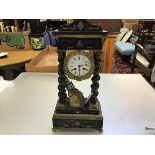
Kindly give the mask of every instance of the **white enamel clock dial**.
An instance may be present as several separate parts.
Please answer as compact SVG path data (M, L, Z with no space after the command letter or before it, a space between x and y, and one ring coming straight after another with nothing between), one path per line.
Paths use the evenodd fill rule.
M67 71L66 72L66 73L69 77L77 80L81 80L89 78L93 73L94 67L94 61L91 55L87 52L80 52L74 51L76 52L71 53L69 57L68 57L66 61L68 61L65 64L66 67L65 67Z
M73 75L78 76L83 76L87 74L90 70L91 66L91 63L89 59L84 55L75 55L72 57L71 58L68 63L68 69Z

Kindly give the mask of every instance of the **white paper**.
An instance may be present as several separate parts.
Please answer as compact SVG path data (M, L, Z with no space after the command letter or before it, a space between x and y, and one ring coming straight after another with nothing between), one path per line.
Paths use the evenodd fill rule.
M8 81L3 79L3 77L0 77L0 94L5 88L9 87L13 87L14 85L13 81Z

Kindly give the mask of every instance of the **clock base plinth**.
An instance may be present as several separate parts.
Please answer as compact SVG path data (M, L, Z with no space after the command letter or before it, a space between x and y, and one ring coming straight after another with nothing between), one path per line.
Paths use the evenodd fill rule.
M68 129L73 128L86 128L95 129L99 131L102 131L103 123L103 118L102 114L101 109L102 108L98 107L98 114L90 114L86 113L88 114L80 113L59 113L56 109L53 115L53 119L52 117L53 123L53 128L54 130L59 129L61 129L66 128L64 129L70 128Z
M96 102L96 104L91 104L90 102L89 106L77 107L77 108L70 106L70 104L68 98L66 99L66 103L63 105L58 102L56 106L55 111L60 114L60 113L63 114L88 114L99 115L100 113L101 108L100 105L99 101ZM85 100L87 99L86 97Z

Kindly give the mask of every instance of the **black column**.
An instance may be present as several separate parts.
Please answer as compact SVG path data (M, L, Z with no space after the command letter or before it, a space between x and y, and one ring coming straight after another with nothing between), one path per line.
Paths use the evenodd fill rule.
M91 93L93 93L93 95L91 101L92 104L96 104L97 100L97 97L99 93L98 91L99 85L100 75L99 74L100 68L100 64L101 58L100 57L102 53L100 52L102 51L95 51L94 54L95 67L93 77L91 78L92 82L91 87Z
M66 51L58 50L58 63L59 61L58 68L58 94L59 100L57 101L61 104L65 104L65 102L67 95L66 96L65 82L64 82L66 78L66 77L64 73L64 68L63 70L64 66L65 52Z

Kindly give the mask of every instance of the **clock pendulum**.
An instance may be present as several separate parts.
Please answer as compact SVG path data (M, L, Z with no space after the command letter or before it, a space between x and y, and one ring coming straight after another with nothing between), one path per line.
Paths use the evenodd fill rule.
M106 31L103 32L101 27L96 25L90 25L86 20L82 20L74 20L73 23L66 25L62 25L57 32L54 32L57 41L57 45L58 61L59 62L58 69L58 99L52 119L53 121L53 129L68 128L84 128L82 129L88 128L95 129L101 131L103 126L103 117L99 100L98 99L98 94L100 75L99 76L100 62L101 58L100 57L102 53L102 44L105 39L107 35ZM74 83L68 79L72 79L80 82L80 81L89 79L91 78L92 83L90 87L92 93L88 97L84 97L83 93L79 89L75 88ZM70 51L68 54L68 50Z
M68 101L71 106L71 107L76 108L81 108L83 106L84 102L84 97L82 93L83 92L81 92L77 89L75 87L72 82L71 82L66 78L65 82L66 84L66 88L68 91L68 100L70 101Z

